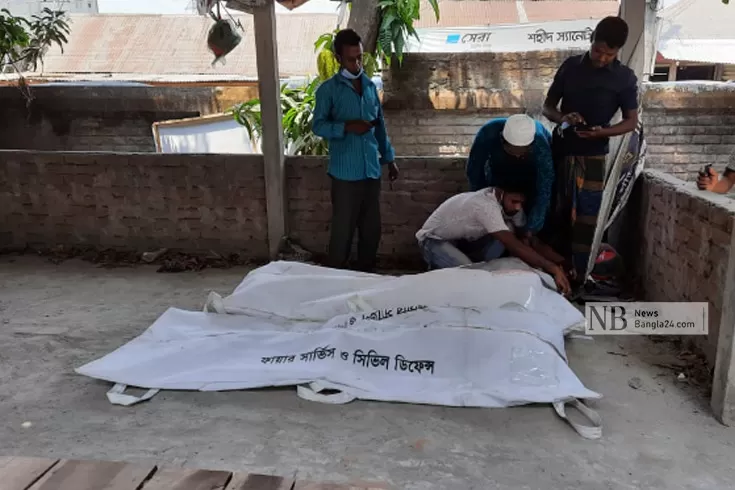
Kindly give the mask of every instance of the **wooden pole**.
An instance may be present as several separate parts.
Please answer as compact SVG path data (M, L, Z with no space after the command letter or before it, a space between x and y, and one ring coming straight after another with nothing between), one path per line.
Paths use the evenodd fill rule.
M256 7L253 11L257 60L258 80L263 132L261 136L266 192L266 205L267 209L269 250L272 260L277 258L280 243L287 233L285 186L285 162L280 94L280 85L279 68L276 38L276 21L274 0L268 0L264 6Z

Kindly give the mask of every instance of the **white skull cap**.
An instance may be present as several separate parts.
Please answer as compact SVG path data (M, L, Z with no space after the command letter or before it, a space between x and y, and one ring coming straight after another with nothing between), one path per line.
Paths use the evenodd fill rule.
M509 117L505 124L503 132L503 137L507 143L513 146L522 147L527 146L532 144L534 140L536 130L535 121L530 117L524 114L517 114Z

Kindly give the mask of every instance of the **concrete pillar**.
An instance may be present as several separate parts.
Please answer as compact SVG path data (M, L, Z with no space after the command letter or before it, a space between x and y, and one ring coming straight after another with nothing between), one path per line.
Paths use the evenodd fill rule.
M729 426L735 425L735 229L731 234L729 258L725 274L726 282L723 293L722 310L719 328L711 402L711 407L716 418L722 423Z
M285 163L280 92L279 66L276 39L276 21L274 0L268 0L264 5L253 8L259 91L263 132L261 139L265 177L269 248L271 258L276 259L281 240L287 233L285 186Z

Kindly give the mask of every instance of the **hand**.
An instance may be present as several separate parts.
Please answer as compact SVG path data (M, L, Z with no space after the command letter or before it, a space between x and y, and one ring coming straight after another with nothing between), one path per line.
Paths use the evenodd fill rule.
M700 175L697 180L697 185L700 190L704 190L711 191L715 186L719 180L719 174L715 170L710 167L708 170L708 175L704 176Z
M564 271L560 266L556 266L553 273L554 280L559 291L564 296L568 295L571 291L571 287L569 282Z
M584 131L575 130L577 136L583 139L593 139L602 138L606 137L603 130L600 126L596 126Z
M388 164L389 168L389 178L391 182L392 182L398 179L399 175L399 171L398 166L394 163L396 162L391 162Z
M345 125L345 131L353 133L360 135L364 134L370 131L373 127L371 123L367 121L361 120L356 120L352 121L348 121Z
M577 112L573 112L563 116L561 122L566 123L572 126L580 124L585 124L584 118Z

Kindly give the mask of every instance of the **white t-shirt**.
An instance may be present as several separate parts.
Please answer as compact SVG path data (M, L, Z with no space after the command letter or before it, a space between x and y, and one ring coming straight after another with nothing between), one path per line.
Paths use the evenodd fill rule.
M430 216L415 236L420 242L427 238L432 238L438 240L456 240L460 239L475 240L496 232L511 230L525 226L527 220L522 210L512 217L506 216L501 205L497 200L494 188L487 188L479 191L459 194L452 197L439 206Z

